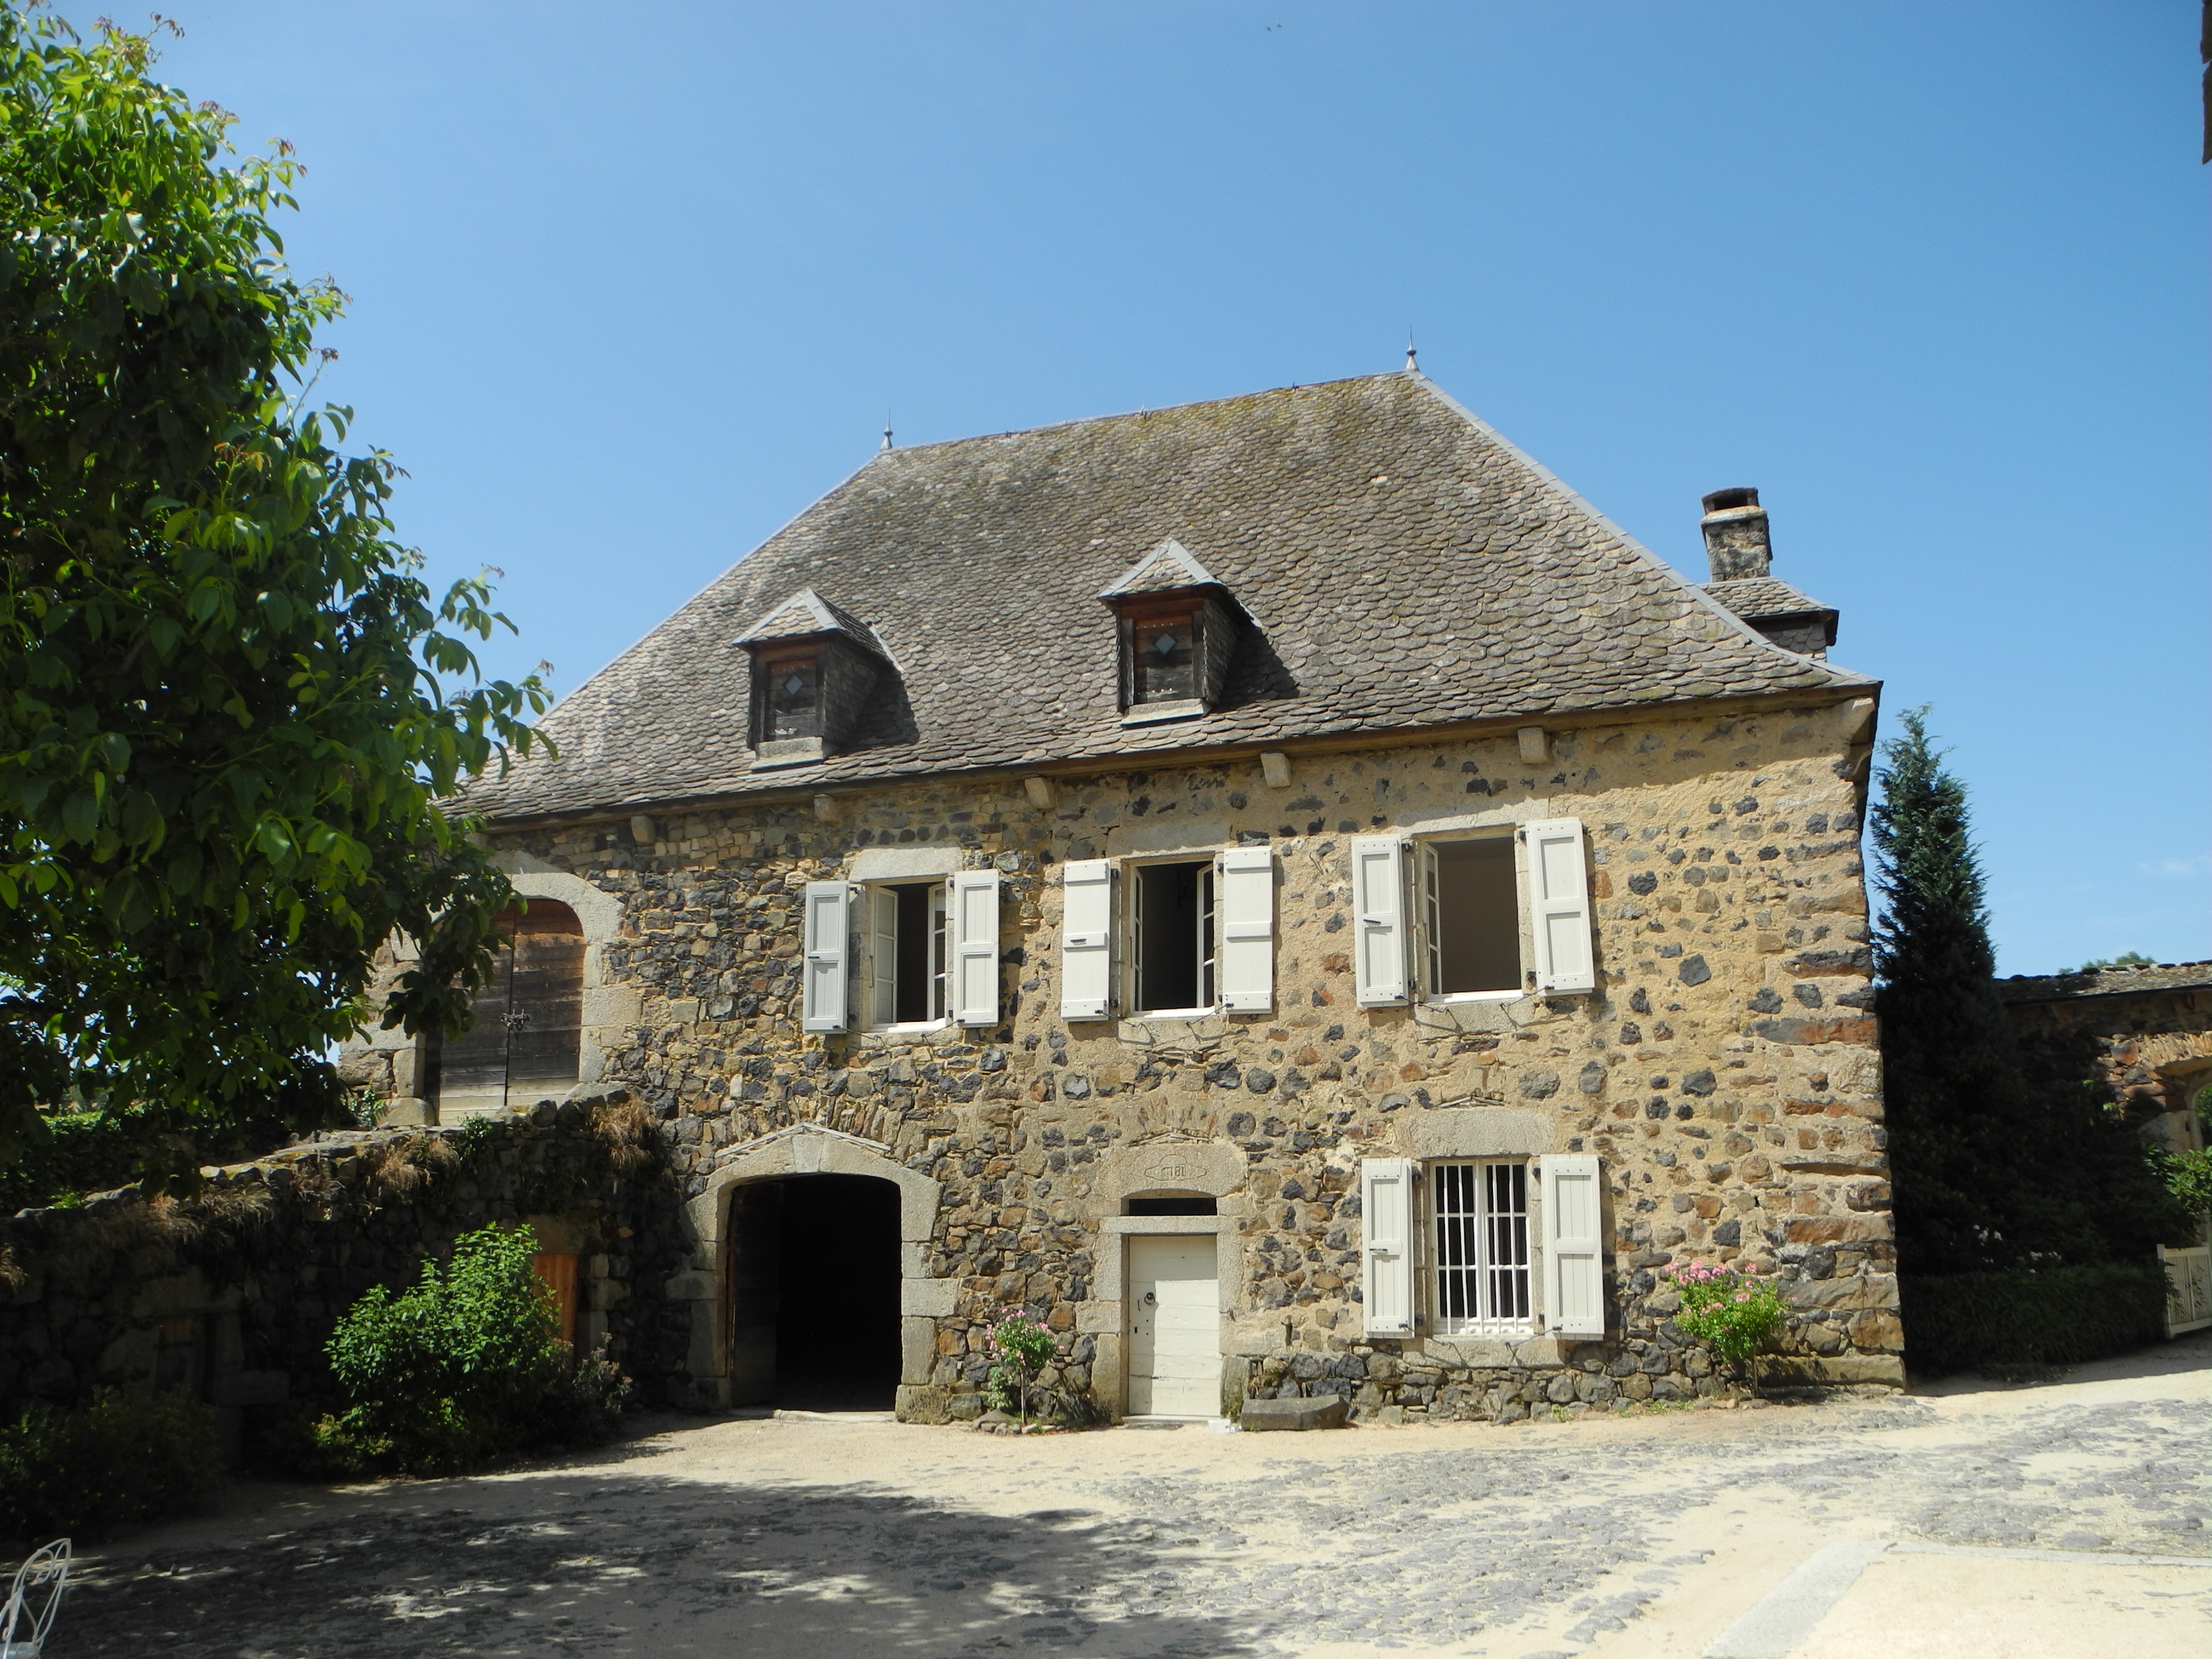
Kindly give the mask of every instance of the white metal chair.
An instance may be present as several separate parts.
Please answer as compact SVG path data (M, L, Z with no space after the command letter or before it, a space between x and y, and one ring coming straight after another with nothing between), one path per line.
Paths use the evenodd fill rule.
M39 1659L69 1582L71 1567L71 1541L65 1538L35 1549L15 1573L4 1608L0 1608L0 1659Z

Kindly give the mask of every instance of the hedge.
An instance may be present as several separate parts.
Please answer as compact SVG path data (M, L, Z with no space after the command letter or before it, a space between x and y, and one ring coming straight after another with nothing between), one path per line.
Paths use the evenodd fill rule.
M1908 1365L1917 1373L1932 1376L1992 1365L2059 1365L2077 1364L2122 1352L2162 1339L2166 1293L2163 1271L2154 1266L2103 1265L1942 1276L1907 1276L1900 1286Z

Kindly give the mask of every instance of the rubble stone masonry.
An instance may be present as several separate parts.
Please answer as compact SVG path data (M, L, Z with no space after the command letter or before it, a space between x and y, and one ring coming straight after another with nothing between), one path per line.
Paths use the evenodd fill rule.
M1223 1240L1224 1393L1346 1393L1363 1415L1493 1418L1715 1391L1702 1355L1667 1322L1674 1304L1657 1270L1687 1260L1745 1263L1781 1276L1792 1313L1784 1369L1819 1382L1900 1383L1903 1371L1859 834L1874 704L1863 697L1694 717L1677 706L1638 720L1553 730L1534 747L1516 732L1291 756L1287 786L1269 787L1258 759L1056 779L1052 805L1034 805L1019 777L851 788L819 807L810 797L492 831L519 883L567 874L620 902L586 994L635 1018L593 1031L587 1075L628 1085L661 1119L684 1195L701 1215L695 1256L670 1293L696 1302L690 1397L714 1404L728 1370L715 1175L766 1137L802 1124L872 1143L938 1196L909 1235L902 1416L933 1420L978 1410L983 1322L1008 1304L1028 1304L1066 1338L1052 1383L1121 1407L1121 1233L1212 1231ZM1605 1341L1368 1340L1359 1322L1358 1160L1483 1152L1595 1152L1607 1186L1609 1326ZM1566 817L1585 823L1600 986L1595 995L1364 1009L1354 1004L1349 838L1386 830L1420 835ZM1056 981L1062 861L1266 844L1278 858L1274 1011L1188 1020L1062 1021ZM1003 1024L989 1029L821 1036L799 1031L800 891L888 848L948 854L946 866L1000 872ZM1150 1183L1215 1191L1220 1215L1135 1225L1121 1200Z

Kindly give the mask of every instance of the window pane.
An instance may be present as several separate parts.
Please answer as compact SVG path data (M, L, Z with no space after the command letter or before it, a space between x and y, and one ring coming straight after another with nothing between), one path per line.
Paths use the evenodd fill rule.
M819 735L819 660L806 659L771 665L764 670L767 692L766 738L775 740Z
M1443 994L1519 989L1522 985L1519 910L1512 840L1503 836L1432 843L1436 861L1436 888L1431 924L1435 933L1437 991Z
M1133 699L1138 702L1188 700L1197 697L1194 645L1194 617L1186 616L1172 618L1136 622L1132 626Z
M1135 1004L1139 1012L1189 1009L1209 1006L1200 964L1211 955L1207 883L1212 869L1211 862L1138 866L1135 874L1137 982ZM1202 927L1209 937L1201 943Z
M1446 1164L1435 1166L1431 1175L1436 1229L1436 1329L1438 1334L1451 1334L1473 1330L1480 1322L1479 1189L1476 1182L1477 1166L1468 1164Z
M1491 1318L1504 1321L1527 1320L1530 1310L1530 1273L1526 1205L1526 1166L1519 1164L1494 1164L1485 1166L1485 1202L1486 1310Z

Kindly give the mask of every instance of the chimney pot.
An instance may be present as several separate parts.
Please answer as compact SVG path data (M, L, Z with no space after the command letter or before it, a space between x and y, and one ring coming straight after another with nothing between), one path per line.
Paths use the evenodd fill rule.
M1705 516L1700 520L1709 557L1710 580L1717 582L1768 576L1771 569L1771 550L1767 514L1759 505L1757 489L1733 488L1717 490L1701 497Z

